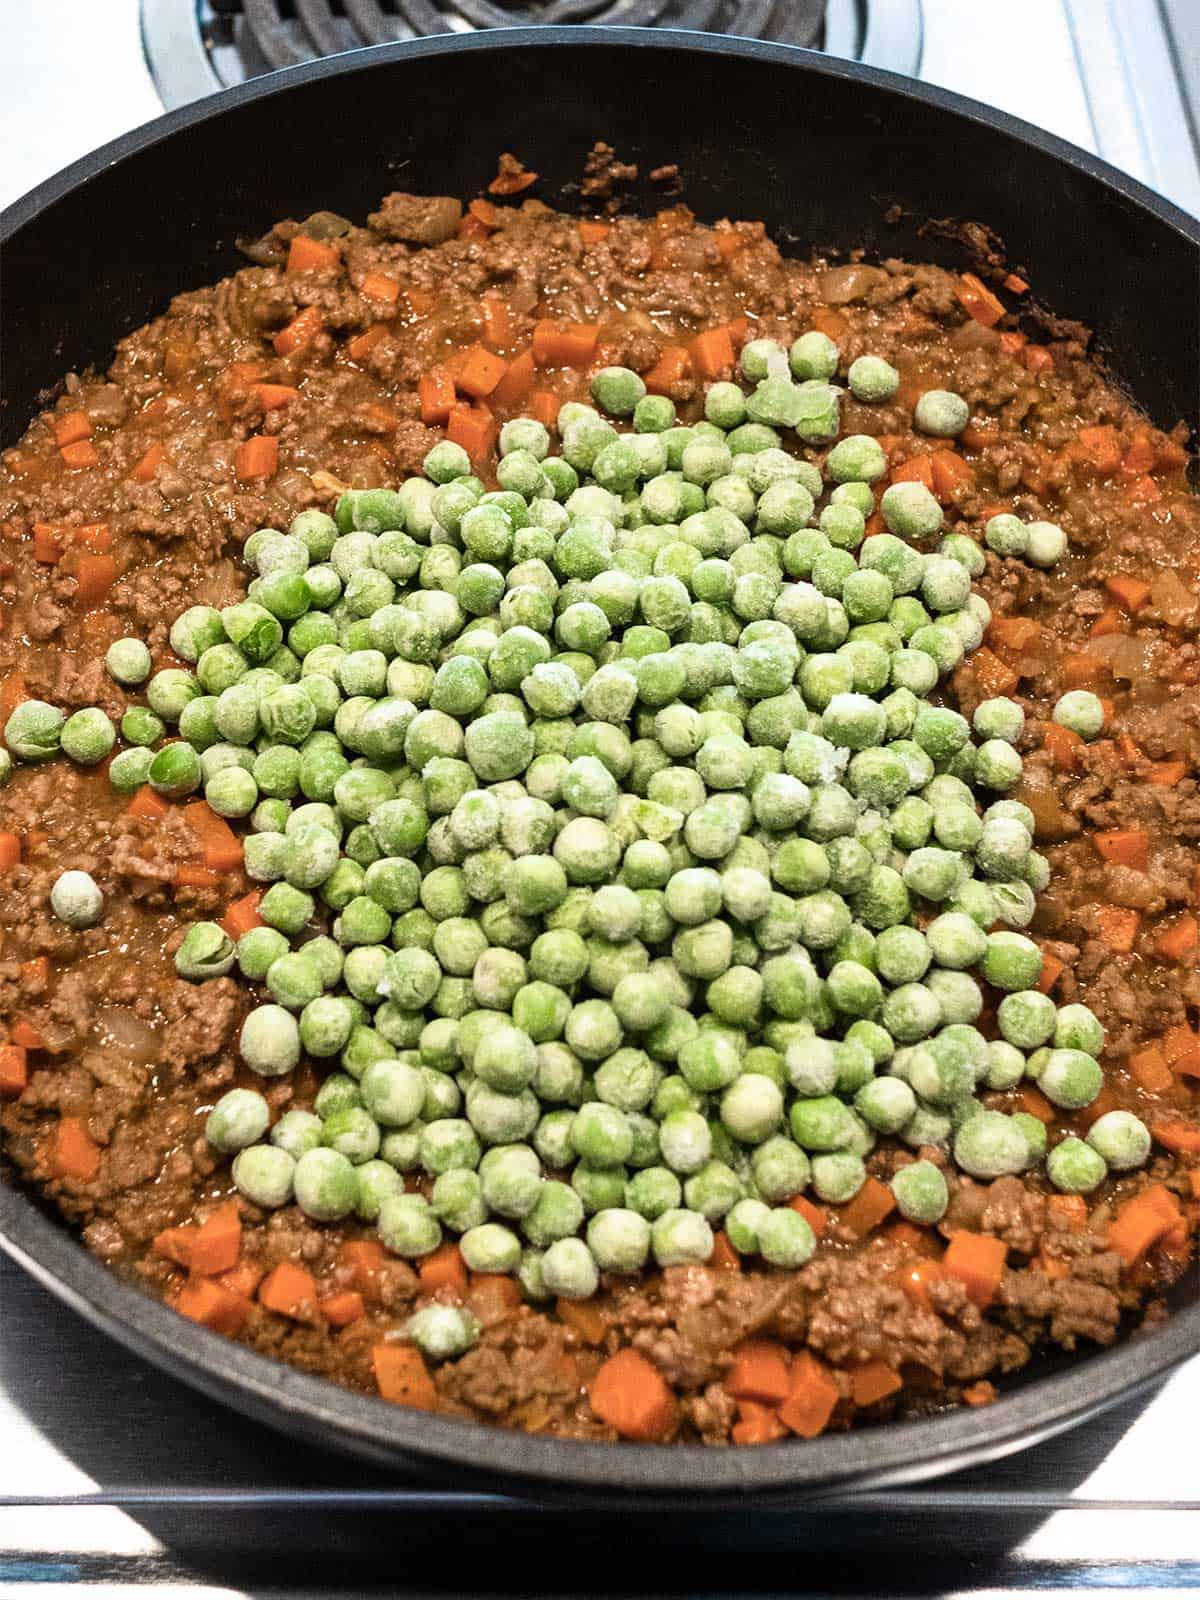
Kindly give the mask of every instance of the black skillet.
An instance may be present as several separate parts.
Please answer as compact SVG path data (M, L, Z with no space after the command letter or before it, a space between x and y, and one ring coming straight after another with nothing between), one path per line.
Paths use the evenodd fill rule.
M932 218L986 222L1049 306L1096 329L1098 347L1156 422L1168 427L1200 410L1200 223L1082 151L990 109L886 73L762 42L616 28L548 28L459 35L367 50L279 73L172 113L82 159L0 217L3 252L3 444L15 443L46 390L66 369L104 363L118 339L163 309L174 292L215 281L241 264L233 240L265 230L273 220L328 208L361 220L389 188L471 196L494 175L497 151L509 148L540 173L539 197L581 210L576 184L589 146L602 137L643 168L679 162L685 199L702 218L760 218L789 251L854 249L968 264L955 230L922 228ZM936 1475L1036 1443L1151 1384L1200 1346L1200 1276L1180 1286L1166 1325L1106 1352L1036 1360L990 1408L758 1449L661 1448L559 1442L430 1417L336 1388L205 1331L124 1283L100 1264L9 1175L0 1186L0 1245L58 1296L130 1348L211 1395L298 1436L388 1463L422 1456L457 1465L466 1482L544 1496L558 1490L592 1503L636 1497L639 1505L810 1495L839 1486L878 1486ZM661 205L661 192L648 185L632 192L633 204Z

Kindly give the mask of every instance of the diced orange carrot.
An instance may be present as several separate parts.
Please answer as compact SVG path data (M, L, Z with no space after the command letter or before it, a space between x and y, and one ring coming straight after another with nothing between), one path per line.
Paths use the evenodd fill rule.
M932 458L929 454L916 454L893 468L890 474L891 483L916 482L921 484L932 492L934 485Z
M431 1410L436 1402L436 1388L420 1353L414 1346L397 1343L380 1343L373 1348L372 1355L376 1383L380 1396L389 1402L417 1409Z
M1098 657L1084 651L1066 653L1062 658L1060 668L1063 683L1068 687L1080 687L1095 684L1100 679L1108 675L1108 665Z
M93 609L105 601L116 580L118 573L116 559L110 554L89 554L80 556L75 574L76 580L75 603L82 609Z
M63 529L58 525L43 523L35 523L33 529L33 552L35 561L44 565L56 565L62 556L64 548Z
M53 428L55 443L61 448L89 438L92 431L91 423L86 413L81 410L70 412L61 412L56 414L53 420Z
M589 1397L594 1414L624 1438L648 1442L665 1439L675 1423L676 1407L671 1392L657 1368L636 1350L626 1347L607 1360L600 1368L589 1387Z
M455 403L455 387L452 375L444 365L431 367L418 381L418 390L421 421L428 425L444 424L448 419Z
M991 1304L999 1290L1007 1252L1004 1241L993 1236L960 1230L951 1234L949 1245L941 1263L944 1274L963 1283L972 1302L983 1309Z
M1143 872L1147 870L1149 853L1149 837L1143 828L1119 830L1106 830L1093 835L1093 842L1098 852L1105 861Z
M793 1432L806 1439L812 1439L824 1432L841 1398L840 1389L826 1367L808 1351L798 1352L793 1362L789 1394L779 1409L780 1420Z
M1143 428L1137 430L1125 452L1121 462L1122 470L1135 476L1151 473L1158 463L1158 454L1149 430Z
M929 1294L931 1284L944 1280L946 1275L939 1260L925 1259L902 1271L895 1280L912 1303L927 1311L932 1311L932 1303Z
M840 1213L840 1221L861 1240L884 1222L895 1209L896 1203L890 1187L873 1177L868 1177L853 1199L843 1207Z
M990 623L987 631L990 642L999 647L1019 653L1037 647L1041 638L1041 625L1037 620L1027 617L995 617Z
M20 1018L13 1023L10 1036L12 1043L28 1050L36 1050L45 1048L46 1041L40 1030L26 1019Z
M1051 1194L1047 1199L1047 1210L1050 1218L1061 1229L1073 1232L1081 1232L1086 1227L1089 1213L1086 1201L1081 1195Z
M1168 1029L1164 1034L1161 1043L1164 1058L1170 1066L1174 1067L1179 1060L1188 1056L1200 1046L1200 1036L1184 1023Z
M903 1382L893 1368L879 1357L855 1366L848 1371L851 1387L851 1395L855 1405L861 1408L872 1406L903 1388Z
M336 270L340 265L341 259L337 248L330 243L298 234L291 239L285 270L289 273L317 270L322 271Z
M79 526L72 531L72 543L94 553L108 553L113 547L113 537L109 525L105 523L93 523Z
M1004 316L1006 307L974 273L963 273L955 290L956 297L969 317L987 327L992 327Z
M1160 1093L1173 1086L1174 1077L1162 1051L1158 1046L1151 1046L1130 1055L1127 1062L1132 1078L1148 1093Z
M468 1303L486 1326L510 1317L522 1305L522 1293L519 1285L512 1277L497 1273L472 1275L467 1295Z
M1165 1235L1175 1228L1179 1220L1179 1206L1174 1196L1164 1185L1150 1185L1121 1206L1116 1219L1109 1227L1108 1240L1110 1248L1120 1255L1127 1268L1135 1268L1154 1245Z
M1096 638L1119 634L1125 630L1123 624L1120 611L1115 607L1108 607L1095 621L1089 631L1089 637Z
M273 347L279 356L288 356L309 345L323 330L323 319L318 307L308 306L273 337Z
M799 1194L790 1198L786 1203L788 1207L803 1216L812 1229L815 1236L819 1238L823 1235L828 1225L828 1212L820 1206L810 1201L804 1196Z
M810 314L810 321L813 328L822 333L835 342L845 337L849 330L849 323L843 314L829 307L817 306Z
M0 721L6 722L18 704L28 698L28 691L23 675L19 672L14 672L6 677L0 687Z
M1150 1131L1154 1139L1174 1153L1200 1154L1200 1127L1178 1121L1173 1122L1159 1122L1151 1125Z
M400 284L394 277L378 272L370 272L363 276L359 292L367 298L388 306L394 306L398 303L400 292Z
M1135 505L1148 505L1158 503L1163 497L1161 488L1153 477L1144 475L1133 480L1126 489L1124 497L1128 503Z
M1016 1097L1021 1111L1036 1118L1046 1126L1050 1126L1057 1120L1054 1108L1044 1094L1032 1083L1023 1083L1017 1088Z
M451 1291L461 1297L465 1295L468 1287L468 1276L466 1266L457 1243L448 1241L422 1259L419 1264L418 1275L422 1291L431 1294L443 1289Z
M274 1268L263 1280L258 1291L259 1303L269 1310L299 1321L314 1321L318 1315L316 1284L311 1272L290 1262L283 1262Z
M579 221L578 226L581 239L585 245L591 245L599 243L608 237L611 231L611 225L600 220L584 218Z
M21 857L21 841L17 834L10 832L0 832L0 870L6 870L20 863Z
M1156 942L1156 952L1166 960L1180 964L1189 961L1195 956L1200 939L1200 929L1194 916L1187 914L1161 933Z
M1048 722L1045 727L1043 735L1043 747L1050 752L1054 765L1061 770L1072 771L1077 770L1084 747L1084 741L1078 733L1055 722Z
M1122 451L1120 440L1115 428L1109 425L1098 425L1081 428L1077 435L1078 454L1080 458L1102 476L1108 476L1116 472L1121 465Z
M889 1242L921 1253L930 1241L927 1229L923 1226L901 1219L890 1224L886 1230L885 1235Z
M193 801L184 808L184 817L201 840L202 865L216 872L236 871L243 863L242 844L225 819L212 810L205 801Z
M1075 1117L1086 1129L1109 1111L1117 1108L1117 1100L1110 1085L1106 1081L1095 1098L1090 1104L1074 1113Z
M1104 579L1105 586L1122 610L1129 614L1136 614L1146 603L1150 595L1150 584L1144 580L1118 574Z
M218 1333L232 1337L240 1331L250 1311L250 1300L231 1289L210 1279L198 1278L182 1286L174 1307L183 1315Z
M76 1116L65 1116L58 1121L51 1139L49 1154L49 1168L55 1177L87 1183L95 1177L99 1169L101 1158L100 1148L91 1137L84 1120Z
M503 374L491 394L491 404L507 409L520 406L532 388L536 375L536 367L531 350L527 350L514 357L506 366Z
M276 435L252 435L239 445L235 454L235 475L240 482L271 478L278 468L279 441Z
M976 650L970 659L971 669L977 686L984 698L1009 696L1020 682L1019 675L1006 663L985 646Z
M491 293L483 296L481 302L482 328L484 341L495 347L501 347L508 344L512 336L511 319L507 302L499 294Z
M570 1327L583 1343L594 1346L602 1345L608 1330L608 1323L602 1312L595 1306L583 1301L558 1298L555 1309L560 1320Z
M749 1338L741 1341L733 1350L733 1364L725 1376L724 1386L728 1393L737 1399L750 1399L769 1404L780 1404L790 1392L790 1360L787 1348L781 1341L765 1338Z
M1114 953L1125 954L1132 953L1140 926L1140 915L1135 911L1123 907L1103 905L1096 908L1096 918L1099 936Z
M496 176L487 186L488 193L503 196L509 196L522 192L538 180L539 173L527 168L514 156L506 152L499 157L499 169Z
M60 455L65 465L72 469L81 469L93 467L99 463L99 455L91 441L84 439L61 447Z
M248 1299L252 1299L264 1275L264 1269L256 1263L248 1260L241 1260L232 1268L218 1275L215 1281L224 1287Z
M1011 292L1019 295L1028 292L1029 286L1028 282L1018 274L1009 272L1003 280L1003 286Z
M213 1275L230 1270L236 1263L241 1250L242 1228L237 1202L231 1199L217 1208L198 1228L191 1248L190 1269L198 1275Z
M733 344L736 351L740 351L750 338L751 326L750 318L744 314L732 319L726 326Z
M349 340L346 346L347 353L354 362L360 363L366 360L374 349L388 337L389 329L385 323L377 323L360 334Z
M654 394L668 394L672 387L689 374L692 364L690 355L686 347L677 345L668 345L661 350L657 363L643 375L648 392Z
M320 1300L319 1308L326 1322L332 1327L339 1328L346 1326L362 1317L365 1309L362 1295L356 1291L343 1291Z
M285 407L300 397L300 390L293 386L278 384L261 383L254 385L254 389L262 405L264 412L268 412Z
M382 1246L375 1240L352 1240L344 1243L339 1249L339 1260L351 1273L354 1286L368 1298L374 1298L377 1288L378 1275L386 1264L387 1256Z
M491 394L505 374L506 364L503 359L487 349L481 344L473 344L463 354L463 359L455 374L456 388L476 399L484 399Z
M995 1402L997 1396L995 1387L989 1380L979 1380L963 1389L962 1394L963 1401L970 1407L980 1407L989 1405Z
M497 434L497 426L490 410L484 406L472 406L459 402L452 410L447 425L447 438L464 448L472 462L478 462L489 454Z
M786 1436L786 1429L780 1420L776 1410L753 1400L738 1401L738 1420L731 1429L731 1436L734 1443L740 1446L757 1445L773 1442Z
M203 888L215 887L218 882L218 875L210 868L193 863L180 863L174 868L173 883L180 887Z
M952 450L937 450L932 457L933 492L941 502L953 500L959 491L973 487L974 473L970 465Z
M1185 758L1165 760L1152 764L1144 775L1144 781L1152 787L1174 787L1188 775L1189 763Z
M24 1091L28 1082L27 1051L25 1047L17 1043L10 1043L0 1046L0 1097L9 1098L16 1098Z
M1028 342L1026 334L1017 331L1006 331L999 334L1001 352L1010 355L1019 355L1023 350Z
M198 1229L193 1223L161 1230L154 1238L151 1247L155 1255L185 1269L190 1268L192 1246Z
M40 993L48 985L50 973L49 959L45 956L39 956L19 963L20 977L25 988ZM26 844L32 849L34 834L32 830L26 836ZM48 834L42 837L48 838Z
M136 793L125 809L125 814L134 817L144 817L156 820L161 819L170 809L169 803L147 785L143 785Z
M251 930L265 924L257 911L264 891L254 890L231 903L220 923L223 930L235 942Z
M741 1259L730 1243L724 1230L715 1230L713 1237L713 1249L707 1264L713 1270L727 1272L741 1272Z
M533 391L529 399L529 413L551 431L556 429L562 402L553 392L543 390Z
M732 372L735 357L732 340L728 328L723 326L710 329L698 335L689 343L688 350L695 370L702 378L717 379Z
M595 353L599 337L599 327L593 324L571 324L561 326L549 320L542 320L535 324L532 339L532 352L535 363L539 366L585 367L590 363Z

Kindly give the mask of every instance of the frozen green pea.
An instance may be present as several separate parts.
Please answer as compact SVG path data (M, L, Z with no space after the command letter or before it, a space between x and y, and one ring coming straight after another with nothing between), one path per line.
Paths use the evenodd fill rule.
M940 1221L947 1209L949 1201L948 1187L942 1171L931 1161L919 1160L902 1167L892 1176L891 1187L900 1213L906 1220L922 1225L931 1225Z
M1144 1122L1130 1111L1114 1110L1104 1114L1093 1122L1087 1133L1087 1142L1103 1159L1110 1170L1127 1171L1137 1169L1145 1164L1151 1152L1151 1136Z
M1046 1157L1047 1175L1053 1186L1061 1192L1071 1194L1087 1194L1093 1192L1103 1182L1108 1170L1104 1156L1090 1144L1069 1135L1051 1150Z

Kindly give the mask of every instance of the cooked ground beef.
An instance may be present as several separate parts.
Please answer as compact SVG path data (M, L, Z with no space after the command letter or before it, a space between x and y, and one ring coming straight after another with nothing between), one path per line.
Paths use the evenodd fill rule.
M952 1206L938 1230L891 1223L861 1235L830 1209L815 1259L797 1273L710 1265L606 1282L593 1302L536 1311L484 1278L465 1290L485 1329L478 1347L434 1372L440 1410L564 1437L613 1437L589 1407L588 1385L606 1355L631 1345L658 1367L678 1398L676 1436L718 1444L737 1436L739 1409L724 1384L739 1340L762 1335L821 1358L838 1386L833 1426L911 1415L992 1393L980 1380L1019 1369L1040 1345L1109 1344L1186 1270L1200 1186L1195 1130L1200 986L1193 909L1200 894L1200 503L1186 489L1184 435L1152 429L1088 356L1084 331L1061 322L1050 344L1030 343L1013 312L994 327L968 316L958 278L936 266L784 260L759 223L699 227L686 209L583 226L531 199L512 206L392 193L361 229L327 216L280 224L246 251L252 262L215 287L187 293L121 344L107 373L72 374L0 468L3 709L31 693L120 715L130 700L99 665L106 644L129 632L148 639L157 669L172 663L166 624L186 603L230 604L248 582L239 547L254 529L332 502L344 486L395 485L443 433L421 421L418 378L481 333L485 295L504 302L500 353L526 352L536 320L600 323L596 366L622 362L642 372L711 325L785 341L816 325L839 342L843 367L867 350L897 365L902 388L886 407L845 400L843 430L881 435L893 467L931 452L912 427L912 405L931 386L957 390L971 403L972 423L934 478L951 528L976 538L997 509L1058 521L1071 537L1071 557L1050 574L990 554L982 588L997 618L985 644L956 674L952 696L965 712L996 692L1019 697L1027 715L1022 789L1054 871L1035 923L1056 1000L1085 999L1108 1029L1105 1090L1087 1113L1056 1114L1032 1086L986 1097L998 1110L1030 1109L1062 1137L1114 1106L1193 1131L1143 1172L1110 1181L1084 1205L1063 1206L1032 1177L981 1185L948 1169ZM233 1044L252 997L239 982L182 983L170 960L183 919L221 911L247 887L238 872L181 882L196 841L184 817L132 818L104 776L62 764L19 772L0 798L0 823L21 839L20 860L0 878L0 1021L29 1054L29 1084L1 1112L5 1153L118 1273L171 1301L185 1282L166 1230L205 1218L232 1193L228 1165L204 1141L203 1119L223 1090L247 1079ZM345 1249L370 1229L313 1224L293 1207L271 1215L240 1199L242 1293L280 1262L302 1263L319 1285L319 1303L287 1318L251 1299L238 1338L255 1348L354 1388L374 1390L372 1351L428 1295L417 1269ZM1109 1247L1108 1229L1121 1204L1152 1183L1182 1202L1184 1224L1132 1267ZM994 1235L1008 1251L998 1293L982 1306L955 1277L926 1271L956 1230ZM1087 683L1112 702L1107 736L1087 746L1042 745L1049 709L1065 685ZM75 933L49 915L49 886L69 866L90 871L106 895L103 925ZM69 1117L99 1151L94 1177L62 1176L54 1133ZM279 441L278 465L268 478L238 478L238 445L255 434ZM308 1066L268 1087L273 1114L311 1104L319 1079ZM542 369L537 400L544 411L585 392L585 372ZM583 188L599 197L637 174L599 145ZM1145 866L1109 861L1099 835L1137 828L1150 840ZM288 271L291 242L302 235L336 240L330 265ZM685 418L697 415L703 387L685 361L669 389ZM868 1165L883 1180L917 1154L883 1139ZM341 1327L320 1310L343 1290L362 1294L362 1312ZM114 565L99 592L88 560L97 524ZM883 1363L901 1383L868 1400L859 1378ZM1114 940L1109 907L1128 910L1132 932ZM89 448L59 448L65 418Z

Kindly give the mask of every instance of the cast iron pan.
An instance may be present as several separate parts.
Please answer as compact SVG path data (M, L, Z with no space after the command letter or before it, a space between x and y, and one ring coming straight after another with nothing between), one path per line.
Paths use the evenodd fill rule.
M67 369L105 362L118 339L163 309L173 293L212 282L240 265L233 239L262 232L277 218L329 208L361 220L388 188L470 196L494 175L497 151L509 148L543 175L536 194L572 209L586 150L601 136L643 169L678 161L687 202L703 217L761 218L786 249L868 250L966 264L950 231L919 232L926 219L976 219L994 228L1047 305L1096 329L1100 348L1158 424L1195 419L1200 388L1200 224L1102 163L1030 127L958 97L889 74L758 41L613 28L544 28L442 37L363 51L276 74L173 113L81 160L0 217L4 258L2 442L15 443L46 388ZM1050 1436L1156 1380L1200 1346L1200 1283L1193 1272L1164 1327L1105 1353L1036 1362L992 1408L751 1450L585 1444L519 1435L413 1412L336 1388L210 1333L115 1278L28 1194L0 1182L0 1244L53 1292L114 1337L205 1392L293 1434L386 1463L425 1457L457 1465L466 1480L520 1492L682 1505L753 1493L771 1498L920 1479L1009 1452ZM632 201L661 205L661 193L646 187Z

